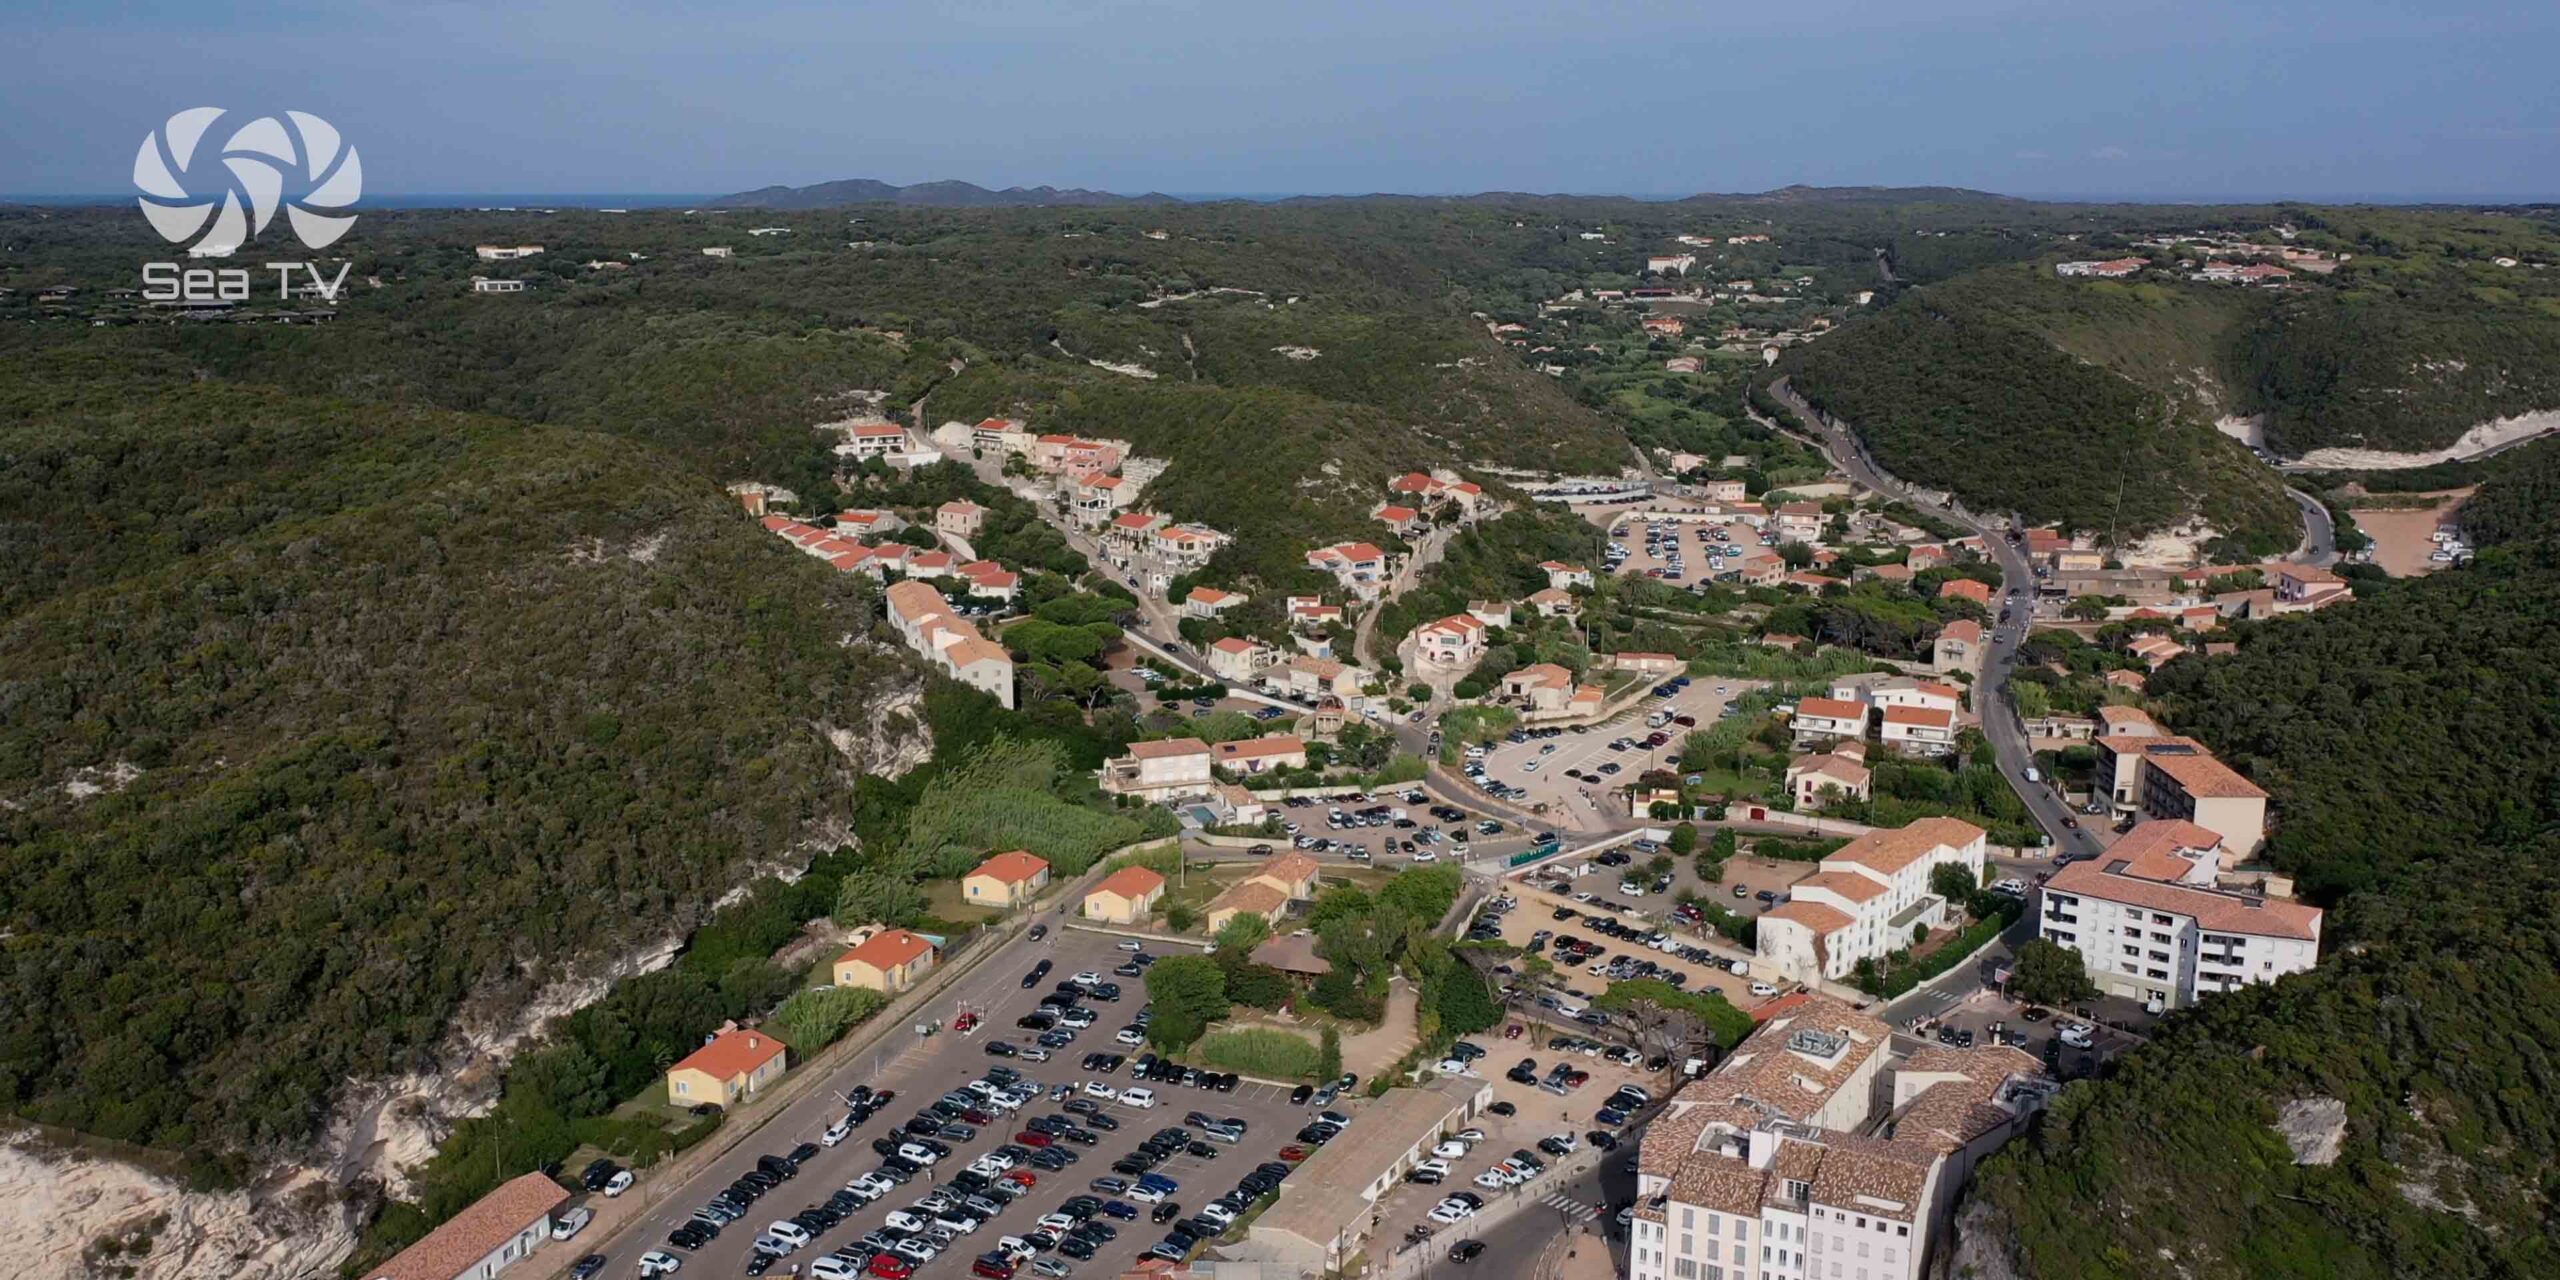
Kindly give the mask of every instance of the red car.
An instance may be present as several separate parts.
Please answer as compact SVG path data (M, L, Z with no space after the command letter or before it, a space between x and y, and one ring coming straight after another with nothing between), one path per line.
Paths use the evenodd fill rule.
M962 1033L966 1033L977 1027L981 1017L974 1011L960 1014L953 1023L953 1030Z
M1017 1168L1005 1171L1001 1176L1002 1180L1027 1189L1037 1185L1037 1175L1029 1170Z
M1053 1145L1053 1139L1047 1134L1029 1130L1025 1130L1017 1133L1012 1140L1023 1146L1037 1149Z
M1305 1147L1293 1145L1282 1148L1278 1153L1278 1158L1284 1162L1295 1163L1305 1160L1310 1155Z
M882 1280L908 1280L913 1274L914 1267L908 1260L893 1253L882 1252L874 1254L867 1267L869 1274Z
M1519 1039L1524 1033L1524 1027L1520 1024L1511 1024L1505 1027L1504 1039Z
M983 1110L971 1108L962 1110L960 1118L971 1125L982 1126L993 1123L995 1118L992 1114Z
M988 1257L980 1257L972 1263L971 1274L984 1280L1011 1280L1015 1273L1015 1268L997 1259Z

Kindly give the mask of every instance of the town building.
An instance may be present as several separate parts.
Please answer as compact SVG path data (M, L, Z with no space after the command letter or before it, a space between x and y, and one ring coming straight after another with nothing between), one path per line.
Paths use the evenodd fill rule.
M945 597L931 583L910 579L893 584L883 593L889 619L903 641L956 680L993 695L1007 709L1015 707L1014 664L1005 648L981 637L975 627L951 611Z
M1621 652L1608 656L1607 665L1612 669L1652 676L1676 676L1686 671L1686 663L1674 654L1651 652Z
M1131 743L1125 756L1105 763L1100 779L1101 789L1110 794L1132 796L1156 802L1204 792L1215 782L1210 745L1194 736Z
M1791 886L1788 900L1758 917L1756 955L1765 968L1803 982L1846 980L1862 960L1875 960L1911 944L1916 929L1946 926L1949 906L1931 887L1931 873L1941 865L1963 866L1979 880L1986 850L1986 833L1980 828L1953 818L1924 818L1903 828L1871 830L1823 859L1817 872Z
M1800 757L1790 763L1784 778L1797 810L1812 811L1843 799L1861 801L1870 800L1872 775L1864 763L1866 750L1862 741L1842 742L1831 752Z
M2247 889L2224 888L2218 883L2231 857L2219 833L2184 821L2152 821L2139 824L2095 860L2074 862L2056 871L2041 889L2036 921L2040 936L2081 953L2090 980L2110 994L2180 1009L2212 994L2310 969L2317 961L2323 912L2268 891L2266 882Z
M474 276L470 280L470 290L474 293L489 294L522 292L528 290L528 281Z
M1030 903L1051 881L1051 866L1047 861L1024 850L1015 850L991 856L963 878L964 898L973 905L1009 908Z
M1575 587L1589 589L1595 586L1594 573L1586 567L1551 560L1540 563L1537 567L1546 574L1550 590L1568 590Z
M1781 504L1772 515L1769 525L1780 541L1810 543L1821 540L1824 522L1824 513L1820 502L1794 501Z
M986 509L978 504L964 500L953 500L942 504L936 509L935 526L938 532L963 538L974 538L983 527Z
M1513 607L1509 602L1497 600L1478 600L1469 602L1467 614L1491 629L1509 629L1513 624Z
M1341 585L1362 601L1374 600L1382 591L1388 578L1388 559L1386 553L1373 544L1362 542L1346 542L1309 551L1305 558L1310 567L1332 574Z
M1221 1254L1258 1267L1262 1280L1309 1280L1342 1272L1345 1262L1371 1248L1369 1237L1381 1220L1379 1202L1448 1135L1467 1127L1495 1097L1491 1083L1470 1077L1443 1077L1417 1088L1394 1088L1365 1105L1355 1126L1320 1147L1283 1183L1276 1201L1253 1220L1242 1242L1221 1248Z
M844 439L832 450L838 458L858 462L885 458L890 455L907 452L910 444L908 434L904 428L892 422L831 424Z
M1293 656L1264 674L1265 683L1275 692L1303 701L1316 702L1329 698L1348 706L1361 697L1370 675L1365 669L1332 659L1301 654Z
M1111 924L1130 925L1144 920L1162 897L1166 882L1161 874L1143 867L1130 866L1111 873L1086 893L1080 910L1085 918Z
M1382 504L1372 512L1373 517L1385 524L1391 532L1400 537L1408 537L1419 530L1422 524L1421 513L1412 508L1389 503Z
M2118 737L2139 737L2162 736L2164 732L2147 712L2131 706L2106 705L2096 709L2096 719L2099 729L2093 736Z
M2273 577L2277 612L2315 610L2353 599L2353 591L2344 578L2327 569L2309 565L2283 564L2274 567Z
M1569 670L1555 663L1537 663L1513 670L1502 677L1502 695L1505 700L1516 703L1533 712L1560 712L1568 709L1575 682Z
M2064 277L2090 277L2108 279L2122 279L2136 274L2149 264L2146 259L2135 257L2100 261L2066 261L2055 264L2056 275Z
M1196 585L1187 594L1183 603L1184 614L1191 617L1214 618L1245 603L1249 598L1243 593Z
M1796 744L1800 748L1811 743L1837 739L1862 739L1866 733L1869 709L1864 702L1840 698L1805 697L1800 699L1789 722Z
M731 1107L782 1077L785 1069L787 1047L778 1039L760 1031L726 1028L667 1070L666 1077L669 1104L681 1108L707 1103Z
M2094 744L2100 748L2092 785L2093 794L2104 796L2114 818L2183 819L2218 833L2241 859L2254 854L2264 839L2267 792L2214 757L2203 745L2190 738L2171 735L2145 736L2127 734L2102 736Z
M1940 674L1979 673L1985 656L1984 635L1982 625L1970 619L1955 619L1942 628L1932 645L1932 667Z
M1215 766L1237 774L1251 775L1287 769L1302 769L1308 767L1304 740L1294 735L1268 735L1263 737L1213 744L1212 756Z
M1546 618L1577 618L1580 611L1579 602L1570 592L1550 586L1531 594L1525 602L1538 616Z
M1284 602L1288 621L1293 628L1311 630L1342 623L1344 619L1344 612L1341 606L1329 604L1314 596L1288 596Z
M875 932L840 954L832 967L836 986L864 988L890 995L902 993L929 972L936 960L935 944L922 935L904 929L892 928Z
M545 247L537 245L501 246L484 244L475 246L475 254L482 261L500 261L515 260L543 254Z
M551 1236L555 1213L570 1196L554 1178L539 1171L525 1173L505 1182L386 1261L361 1273L368 1280L489 1280L530 1255Z
M1936 756L1949 754L1954 750L1957 731L1956 718L1953 712L1925 706L1882 706L1879 713L1879 741L1887 748L1912 756Z
M1455 669L1470 668L1485 655L1487 629L1485 624L1469 614L1454 614L1425 625L1414 632L1412 639L1417 660L1426 664Z
M1293 850L1274 858L1211 900L1203 909L1203 920L1209 933L1214 934L1237 915L1254 914L1275 928L1293 903L1312 901L1320 879L1321 864L1313 856Z

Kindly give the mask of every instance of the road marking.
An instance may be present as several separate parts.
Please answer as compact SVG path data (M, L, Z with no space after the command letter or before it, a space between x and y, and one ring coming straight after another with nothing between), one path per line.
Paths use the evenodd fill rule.
M1574 1221L1586 1222L1600 1217L1600 1210L1583 1201L1568 1196L1559 1191L1544 1195L1538 1203L1558 1210Z

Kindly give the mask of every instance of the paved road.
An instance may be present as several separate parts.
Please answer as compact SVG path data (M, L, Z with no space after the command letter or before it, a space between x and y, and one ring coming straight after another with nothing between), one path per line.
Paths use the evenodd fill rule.
M2022 726L2015 718L2006 694L2007 681L2027 625L2023 618L2015 625L1998 627L1975 689L1975 703L1997 764L2060 853L2095 856L2102 848L2049 786L2027 783L2023 773L2033 760ZM1885 475L1853 437L1826 424L1780 380L1771 389L1814 434L1816 441L1833 465L1864 486L1971 531L1982 539L2001 571L2003 597L2023 609L2031 608L2035 580L2024 554L2007 539L2006 530L1918 494L1908 486Z
M2301 490L2289 487L2285 491L2302 513L2306 533L2295 554L2295 560L2322 566L2333 564L2338 558L2333 520L2327 510L2317 499Z

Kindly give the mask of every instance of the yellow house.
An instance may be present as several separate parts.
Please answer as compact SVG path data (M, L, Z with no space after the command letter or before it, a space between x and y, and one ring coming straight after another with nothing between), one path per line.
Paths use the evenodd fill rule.
M835 985L861 987L893 995L908 989L932 968L935 959L933 946L925 937L903 929L885 929L842 953L834 964Z
M730 1107L782 1076L786 1063L786 1047L780 1040L758 1031L732 1029L723 1031L667 1071L668 1097L672 1105L688 1107L708 1102Z
M1134 924L1145 918L1162 895L1166 882L1161 875L1147 868L1131 866L1112 873L1086 893L1082 903L1082 912L1086 918L1113 924Z
M1051 868L1048 862L1022 849L991 856L963 878L964 896L971 904L1007 908L1027 903L1051 882Z
M1203 916L1207 929L1213 934L1231 920L1242 914L1258 915L1267 923L1276 924L1290 900L1286 892L1264 879L1258 877L1242 881L1221 893L1206 906Z

